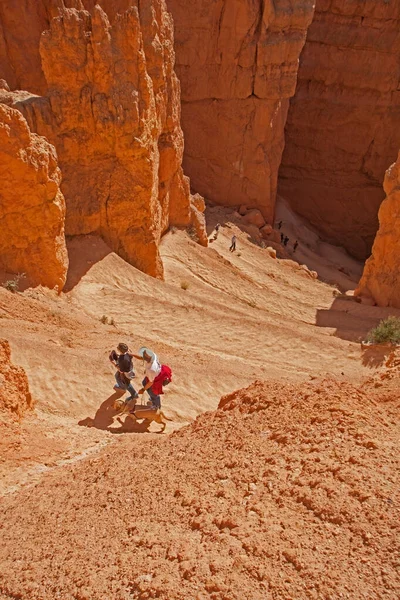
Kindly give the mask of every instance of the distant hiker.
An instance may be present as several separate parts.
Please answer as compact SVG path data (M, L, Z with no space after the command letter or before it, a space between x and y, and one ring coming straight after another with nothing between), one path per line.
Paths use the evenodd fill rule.
M220 223L217 223L215 227L215 232L213 238L213 240L217 240L219 232L220 226L221 226Z
M284 239L285 239L284 233L281 232L280 236L281 238L281 243L284 243Z
M172 370L166 365L161 365L156 354L147 348L144 347L139 350L139 354L145 363L145 377L142 382L143 387L139 390L139 394L143 394L146 390L154 407L161 410L161 400L160 395L163 394L163 386L168 385L172 379Z
M233 235L231 239L231 247L230 245L229 251L234 252L236 249L236 239L237 239L235 235Z
M286 247L289 241L288 235L287 237L286 235L283 242L285 247Z
M132 359L135 355L130 352L127 344L123 343L119 343L117 347L118 353L114 350L109 354L109 359L117 369L115 375L116 383L113 388L116 390L123 390L128 391L130 395L124 400L127 402L132 399L138 398L138 394L130 381L135 377L135 373L133 369L133 363ZM141 358L140 356L135 358Z
M279 220L278 226L279 231L282 227L283 223L282 219L280 222Z
M298 246L299 245L297 240L296 240L293 247L293 253L295 253Z

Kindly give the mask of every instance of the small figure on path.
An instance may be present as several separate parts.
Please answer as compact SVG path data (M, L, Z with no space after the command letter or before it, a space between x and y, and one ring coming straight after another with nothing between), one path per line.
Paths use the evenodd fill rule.
M219 230L221 226L220 223L217 223L215 227L215 230L218 235Z
M293 247L293 253L295 253L298 246L299 245L297 240L296 240Z
M280 236L281 238L281 243L284 243L284 237L285 239L284 233L281 232Z
M289 240L288 236L285 236L284 241L284 243L283 241L285 247L286 247L289 241Z
M282 219L280 222L279 220L278 226L279 231L282 227L283 223Z
M231 245L229 249L232 253L233 252L236 250L236 239L237 239L235 235L233 235L231 239Z

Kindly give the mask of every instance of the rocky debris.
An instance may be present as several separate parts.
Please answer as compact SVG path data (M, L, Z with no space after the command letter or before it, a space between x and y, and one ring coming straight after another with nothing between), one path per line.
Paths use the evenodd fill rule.
M273 248L269 246L266 249L268 253L271 258L276 259L277 257L277 251Z
M115 19L111 26L105 12L96 4L91 14L84 10L60 8L58 17L50 21L50 29L41 36L40 50L48 91L45 97L15 95L13 103L26 117L32 129L47 137L56 147L63 176L62 188L67 202L66 231L69 235L100 233L108 245L123 258L150 275L163 277L163 268L158 249L161 236L170 225L189 226L192 222L201 234L202 218L191 204L189 184L182 173L183 138L180 122L180 106L179 83L174 72L173 25L163 0L152 0L129 8ZM10 96L3 92L1 101L10 103Z
M257 226L260 230L266 224L261 212L257 209L252 209L248 211L247 211L243 218L243 221L248 224Z
M268 224L262 227L261 226L260 232L263 238L263 239L271 241L279 244L281 241L281 237L279 231L275 230L271 225Z
M64 237L65 203L63 195L60 190L61 175L57 162L56 150L46 139L31 132L25 119L18 110L0 104L0 175L1 183L0 206L0 269L9 274L25 273L29 283L34 286L41 284L61 291L66 279L68 260Z
M170 436L118 436L118 443L95 456L45 475L37 486L1 500L2 544L0 548L0 595L45 600L61 597L101 599L133 597L182 600L207 598L239 600L263 600L267 598L371 598L396 599L400 583L395 552L399 529L395 478L399 468L398 431L395 416L399 401L394 379L392 388L359 387L332 380L317 380L307 383L259 382L222 398L219 410L202 415L191 425Z
M384 189L386 196L379 210L379 228L373 245L371 257L366 261L362 277L354 295L360 297L361 302L380 305L400 308L400 151L397 160L387 171L384 182Z
M303 264L301 265L297 265L299 271L304 273L309 277L313 279L317 279L318 278L318 274L316 271L308 269L307 265Z
M8 341L0 338L0 419L4 421L8 420L10 413L16 417L20 418L29 409L33 407L33 401L29 389L28 379L23 368L14 365L11 361L11 349Z
M193 187L213 202L227 206L246 204L260 210L267 222L272 222L274 210L277 178L284 142L284 131L289 99L295 92L299 57L314 10L314 0L304 0L295 3L282 0L271 2L236 0L229 7L220 0L197 0L188 6L187 0L166 0L175 23L175 47L177 58L176 70L182 86L182 122L185 138L184 170L190 176Z
M383 195L381 186L387 166L395 160L400 144L400 102L399 79L400 39L400 6L398 2L367 0L317 0L314 19L308 31L306 43L300 61L296 93L291 102L285 133L285 145L280 172L280 193L288 199L295 210L314 224L325 238L344 247L354 256L364 259L369 255L378 225L377 214Z

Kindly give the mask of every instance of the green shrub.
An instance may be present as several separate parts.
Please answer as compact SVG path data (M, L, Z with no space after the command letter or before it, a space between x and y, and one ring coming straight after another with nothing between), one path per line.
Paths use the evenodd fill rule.
M379 322L378 326L373 329L368 333L367 340L368 342L377 344L382 343L387 343L400 344L400 318L391 316Z
M182 281L180 285L183 290L187 290L189 287L189 283L186 281Z
M9 291L13 293L15 293L19 291L19 286L21 279L25 278L25 273L21 273L16 275L13 279L8 280L2 284L3 287Z

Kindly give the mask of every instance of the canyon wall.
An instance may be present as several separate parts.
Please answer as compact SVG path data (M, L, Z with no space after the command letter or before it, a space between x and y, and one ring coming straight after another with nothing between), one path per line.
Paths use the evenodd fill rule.
M284 143L284 131L289 99L295 91L299 55L304 44L307 28L313 16L313 0L230 0L166 0L175 22L176 70L182 86L182 126L185 137L184 171L190 176L193 188L212 201L226 206L243 204L260 209L268 222L273 220L278 171Z
M54 147L43 138L31 132L26 121L19 111L0 103L0 179L1 183L0 204L0 269L8 273L25 273L29 284L34 285L42 284L51 288L56 287L61 291L66 279L68 261L64 235L65 203L60 187L61 176Z
M359 259L368 256L378 226L377 213L383 197L382 183L386 166L395 160L400 143L400 3L393 1L359 0L317 0L314 20L308 31L307 41L301 56L297 88L291 103L285 132L286 144L280 171L279 192L288 199L295 210L312 222L326 238L345 247Z
M180 88L174 69L173 24L163 0L153 0L145 2L130 2L131 8L116 17L112 26L105 12L97 5L91 14L84 10L58 8L58 16L50 21L50 29L41 36L40 53L47 89L46 95L41 97L23 93L3 94L0 100L21 110L33 130L49 139L56 147L63 176L62 188L67 202L66 233L70 235L97 233L123 258L150 275L162 277L163 269L158 250L160 238L170 225L194 226L202 243L208 243L204 234L204 221L195 202L191 202L189 183L182 170L183 138L180 122Z
M29 387L28 380L24 369L13 364L11 360L11 349L8 341L4 339L0 339L0 422L8 420L10 413L17 417L21 417L27 410L33 407L33 402Z
M384 182L384 189L386 196L379 210L379 229L372 248L372 255L366 262L363 274L355 295L371 299L379 306L400 308L400 152L396 161L387 171Z

